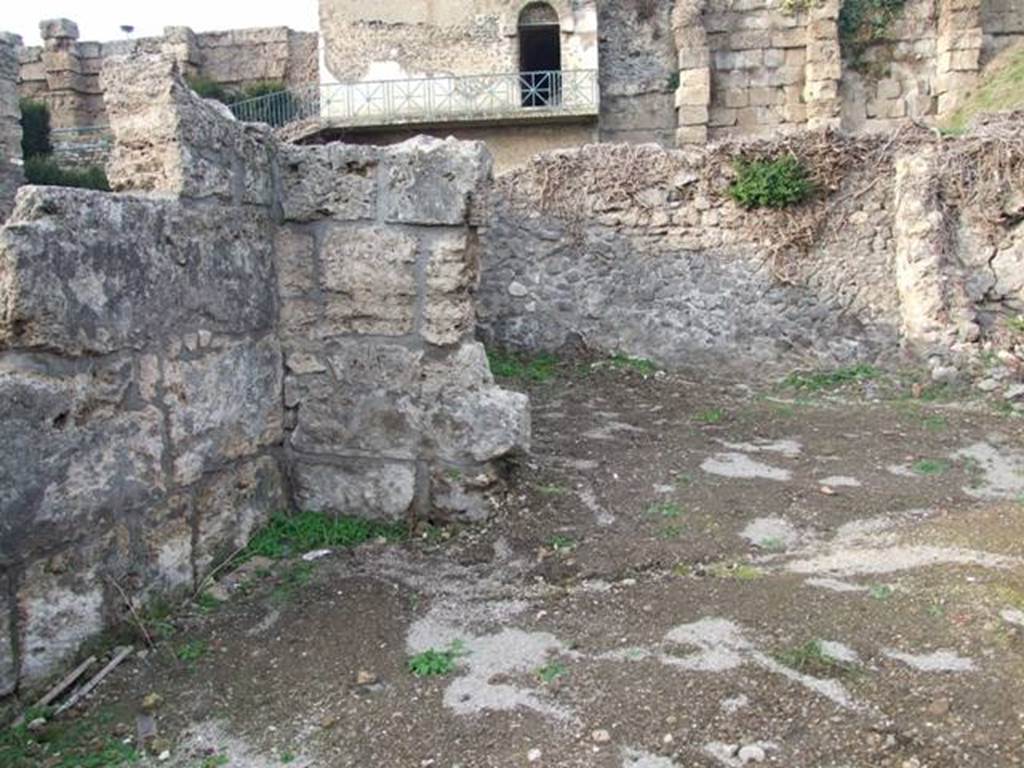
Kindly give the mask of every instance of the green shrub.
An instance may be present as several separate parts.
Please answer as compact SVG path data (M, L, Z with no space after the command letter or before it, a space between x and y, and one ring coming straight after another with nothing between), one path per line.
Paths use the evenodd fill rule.
M23 132L22 139L22 154L26 158L48 155L52 152L50 114L48 106L44 103L27 99L20 100L21 122Z
M238 101L262 97L283 92L287 89L281 81L261 81L243 87L238 96Z
M110 191L109 182L103 169L94 166L84 169L74 169L62 168L52 156L44 155L26 156L24 168L26 180L29 184L81 188L105 191Z
M906 0L843 0L838 21L839 36L844 55L854 68L860 67L863 54L870 46L883 40L892 22L902 13Z
M230 91L221 84L205 77L197 76L185 78L189 86L197 95L203 98L213 99L222 103L228 104L235 100L235 94Z
M813 186L803 165L794 156L786 156L774 160L736 161L735 166L737 177L729 187L729 195L740 205L749 209L766 207L771 208L783 208L801 203L813 193Z

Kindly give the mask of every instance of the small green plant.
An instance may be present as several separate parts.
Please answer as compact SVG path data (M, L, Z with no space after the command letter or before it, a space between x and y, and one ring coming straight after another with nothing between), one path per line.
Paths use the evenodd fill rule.
M839 677L851 674L856 671L856 667L848 662L844 662L829 655L825 652L824 645L821 640L812 640L802 645L781 651L774 654L775 660L784 665L799 672L819 677Z
M201 640L191 640L177 649L176 655L179 660L188 663L194 663L203 657L208 652L208 646L206 642Z
M894 588L888 585L872 585L869 590L869 594L873 599L884 602L890 599L895 593Z
M685 528L680 525L665 525L658 532L658 539L665 541L669 541L677 539L683 535Z
M1006 324L1008 329L1013 333L1017 335L1024 335L1024 315L1020 315L1007 319Z
M556 661L552 661L540 668L537 672L538 678L544 683L550 685L559 679L568 675L568 668L563 664Z
M813 185L808 177L807 170L797 158L790 154L773 160L735 161L734 166L736 177L728 189L729 196L741 206L747 209L766 208L780 209L796 205L805 201L813 194Z
M29 731L27 724L38 717L47 717L48 711L30 710L23 725L0 730L0 766L7 768L38 768L43 765L49 768L116 768L138 764L140 756L131 744L127 744L110 733L111 717L108 713L66 721L50 721L39 731Z
M284 572L280 581L271 593L271 598L279 602L284 602L289 600L303 587L311 581L316 568L315 563L299 562Z
M204 759L201 764L201 768L220 768L230 763L230 758L226 755L213 755Z
M457 658L466 655L463 642L456 640L445 650L429 649L412 657L408 662L408 669L416 677L420 678L446 676L455 670Z
M190 88L198 95L203 98L216 100L224 104L229 104L236 99L236 95L230 91L222 84L205 77L197 76L188 76L186 80Z
M864 69L864 55L869 48L885 39L893 21L902 14L906 0L845 0L841 5L838 21L838 29L842 51L845 58L854 69Z
M734 580L744 582L749 582L758 580L764 577L764 572L760 569L752 565L741 563L733 563L725 562L712 565L708 570L711 575L717 578Z
M296 755L289 751L285 751L281 753L280 760L281 764L288 764L292 763L296 759Z
M33 157L50 155L53 150L51 139L51 124L49 107L45 103L28 99L21 99L19 103L21 115L22 135L21 145L23 156L26 160Z
M313 550L338 547L343 548L352 547L381 538L391 542L403 541L407 536L407 530L403 525L346 517L333 518L318 512L306 512L293 516L275 515L266 527L259 531L250 541L242 557L246 559L257 556L278 559L299 555Z
M552 483L553 484L538 484L534 486L538 493L545 496L562 496L568 494L568 489L560 485Z
M95 166L83 169L64 168L60 166L56 159L49 155L38 155L25 158L24 169L26 181L30 184L45 186L56 186L89 189L109 192L111 188L104 170Z
M916 462L911 466L911 470L918 475L928 477L937 476L941 475L948 470L950 465L947 461L935 459L923 459Z
M681 506L673 502L663 502L653 505L648 508L646 512L647 515L668 519L679 519L683 514L683 510Z
M543 354L532 358L520 356L495 350L489 350L487 354L490 367L493 374L500 378L518 380L523 382L542 383L548 381L555 376L559 362L557 358L548 354Z
M724 410L717 408L700 411L695 417L695 420L706 425L714 425L719 424L724 421L726 415Z
M631 370L636 372L645 376L650 376L657 372L658 368L651 360L618 354L609 358L609 362L612 368L616 370Z
M949 425L948 420L944 417L936 415L922 417L922 422L926 429L933 431L943 431L947 429Z
M882 373L876 368L868 364L858 364L833 370L804 372L799 371L791 373L784 381L784 385L798 390L813 391L834 390L848 384L871 381L878 379Z
M758 545L764 551L772 553L778 553L785 552L787 548L786 544L782 539L775 537L769 537L760 541Z
M549 539L548 544L551 549L559 553L569 552L575 549L577 545L576 541L570 537L563 535L555 535Z
M821 5L824 0L782 0L780 7L783 12L788 15L794 15L802 12L806 12Z

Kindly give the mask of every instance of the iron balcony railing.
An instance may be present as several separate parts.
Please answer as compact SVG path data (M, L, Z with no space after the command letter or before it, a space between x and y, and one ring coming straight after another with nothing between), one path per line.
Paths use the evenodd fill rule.
M258 122L280 127L299 121L316 120L331 126L376 126L438 122L442 123L493 119L596 114L599 106L598 78L595 70L556 71L466 76L442 76L416 79L313 85L258 97L233 104L230 109L242 122Z

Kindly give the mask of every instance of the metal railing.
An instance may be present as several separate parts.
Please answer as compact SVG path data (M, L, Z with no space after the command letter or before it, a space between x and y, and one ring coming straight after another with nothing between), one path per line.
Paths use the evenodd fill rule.
M416 79L345 83L303 87L238 102L229 108L242 122L260 122L279 128L295 122L315 119L332 126L369 126L529 117L549 115L589 115L597 113L599 101L597 70L557 71L464 76L444 76Z

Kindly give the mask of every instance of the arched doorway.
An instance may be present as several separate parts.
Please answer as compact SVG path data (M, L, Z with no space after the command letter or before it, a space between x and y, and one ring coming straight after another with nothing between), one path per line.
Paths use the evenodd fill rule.
M538 2L527 5L520 14L518 22L519 54L519 71L522 107L546 107L557 106L561 99L561 33L558 15L552 6L545 2Z

